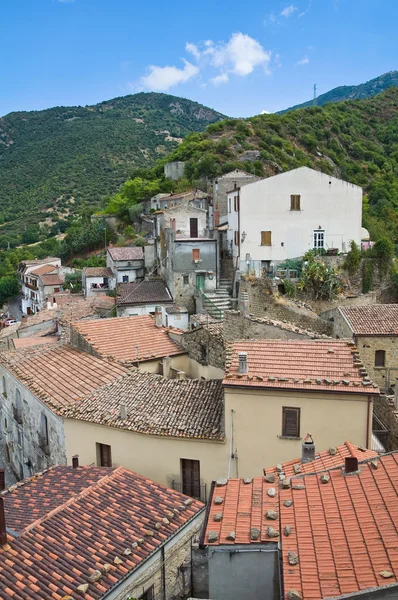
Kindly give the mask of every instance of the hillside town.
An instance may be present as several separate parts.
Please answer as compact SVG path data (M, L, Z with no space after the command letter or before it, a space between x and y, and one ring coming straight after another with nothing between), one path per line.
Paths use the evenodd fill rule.
M147 197L135 219L146 240L144 245L108 243L101 255L105 266L83 267L77 286L76 270L56 257L22 260L18 266L20 318L9 313L0 332L1 413L0 464L0 597L18 600L60 599L171 600L194 598L218 600L320 600L330 598L396 598L398 594L398 396L398 308L383 278L384 265L373 258L379 284L375 291L362 291L360 264L351 267L357 252L374 244L362 224L363 188L312 168L302 167L264 178L237 169L191 190ZM184 162L165 166L166 177L182 177ZM103 217L117 227L117 216Z

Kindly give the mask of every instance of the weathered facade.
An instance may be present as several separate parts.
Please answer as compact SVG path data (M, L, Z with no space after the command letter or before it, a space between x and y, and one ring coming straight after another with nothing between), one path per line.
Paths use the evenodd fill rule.
M112 272L116 280L115 284L131 282L144 277L144 270L145 266L144 262L144 253L142 247L124 247L120 248L109 246L108 248L106 262L107 262L107 266Z
M235 170L217 178L213 182L213 197L214 219L214 225L216 226L226 221L228 210L227 195L231 190L236 189L242 186L259 180L260 178L250 173L239 170Z

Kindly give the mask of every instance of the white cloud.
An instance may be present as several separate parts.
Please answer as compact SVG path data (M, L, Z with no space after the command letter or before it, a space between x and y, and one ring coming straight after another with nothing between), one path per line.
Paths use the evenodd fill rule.
M271 114L270 111L264 110L262 110L260 114Z
M280 16L286 17L287 18L291 16L294 12L298 10L296 6L292 5L286 7L281 11Z
M195 60L199 60L201 56L201 54L199 50L197 45L192 43L186 43L185 50L190 53L197 59Z
M184 59L184 68L180 69L175 66L168 66L162 67L151 65L149 68L149 73L145 76L141 78L141 82L144 87L156 91L166 91L176 85L187 81L199 73L199 68Z
M229 77L227 73L221 73L221 74L210 79L210 81L213 85L218 86L225 83L228 83L229 79Z
M274 23L278 20L277 19L274 13L272 11L271 14L270 12L264 21L264 24L273 23Z
M297 65L305 65L309 63L310 61L310 59L306 56L302 58L302 59L297 62Z
M230 67L230 71L241 76L245 76L251 73L255 67L262 66L267 67L271 58L271 52L265 50L257 40L245 34L239 33L234 33L231 37L227 44L221 45L214 51L212 61L213 66L218 67Z

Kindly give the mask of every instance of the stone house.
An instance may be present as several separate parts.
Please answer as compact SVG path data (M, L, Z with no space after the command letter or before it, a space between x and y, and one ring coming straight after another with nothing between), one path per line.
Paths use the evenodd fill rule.
M22 312L29 315L39 312L47 307L47 303L52 300L53 295L63 290L64 279L60 272L61 262L59 258L49 257L42 260L27 260L20 263L18 270L21 286L21 291L22 297L21 302Z
M334 333L338 338L352 338L356 343L362 360L369 374L379 385L381 389L389 391L390 386L394 386L398 375L398 304L375 304L374 305L353 307L345 306L338 307L329 318L333 321Z
M19 480L53 464L66 463L65 437L63 421L60 415L60 409L67 404L74 402L96 388L115 379L127 371L120 363L112 363L78 351L70 346L58 343L47 345L37 346L16 351L0 353L1 400L0 407L0 415L2 455Z
M301 458L264 469L264 476L220 480L213 483L200 540L201 550L197 551L194 563L202 565L199 581L200 587L194 586L196 593L217 600L256 600L260 598L267 600L321 600L329 598L391 599L396 597L398 578L394 575L397 558L390 555L384 544L398 541L396 528L390 526L389 507L397 498L396 484L398 476L397 455L380 457L375 453L347 442L343 445L317 453L312 443L305 445ZM378 509L374 505L375 493L378 499Z
M116 302L117 308L117 317L155 314L155 310L157 306L168 307L173 305L173 298L166 284L161 280L145 280L141 282L122 283L118 285Z
M185 204L198 208L207 210L209 205L209 198L208 194L200 190L196 189L194 190L190 190L183 192L171 194L158 194L145 203L145 212L152 212L160 210L165 210Z
M213 182L213 198L214 220L214 227L226 222L228 213L228 206L227 195L231 190L239 188L245 185L259 180L260 178L250 173L240 170L235 170L216 178Z
M182 205L162 212L155 213L155 253L158 267L157 271L165 281L177 305L186 307L190 313L195 312L195 295L216 289L218 273L218 245L217 240L207 228L207 214L206 210L186 205Z
M85 267L82 272L82 285L85 297L100 294L104 294L116 288L116 276L109 267Z
M350 240L355 241L360 247L361 239L362 211L362 188L307 167L301 167L296 169L242 186L228 194L228 241L232 248L232 255L234 263L241 273L253 272L259 277L264 270L273 273L280 262L302 256L310 249L322 250L335 249L340 252L348 252Z
M144 277L144 253L142 247L114 247L110 245L107 251L107 256L106 260L107 266L112 272L116 280L116 284L131 282Z
M75 456L72 466L57 466L47 469L3 492L0 502L0 559L3 565L7 562L9 567L0 570L0 594L5 598L17 597L21 600L88 597L97 599L120 600L188 597L191 591L191 545L203 521L204 505L122 467L114 468L80 467Z

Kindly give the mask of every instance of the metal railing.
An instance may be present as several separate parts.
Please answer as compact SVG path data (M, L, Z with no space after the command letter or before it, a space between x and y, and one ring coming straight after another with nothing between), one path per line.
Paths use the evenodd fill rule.
M223 313L221 309L209 298L203 290L199 290L200 295L202 300L202 307L207 311L205 312L209 312L208 307L209 306L210 306L211 312L211 316L216 319L221 320L223 319ZM204 306L206 302L207 306Z
M193 485L194 486L185 485L181 482L177 481L173 479L172 482L172 489L179 492L201 501L205 504L207 501L207 484Z

